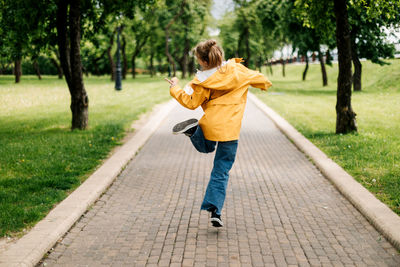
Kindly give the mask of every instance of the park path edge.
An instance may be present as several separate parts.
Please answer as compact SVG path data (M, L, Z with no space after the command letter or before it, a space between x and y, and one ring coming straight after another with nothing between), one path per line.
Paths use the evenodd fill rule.
M313 162L327 179L347 198L380 233L387 238L390 243L398 250L400 250L400 217L371 193L342 168L300 133L295 128L258 98L253 94L249 92L249 99L269 117L280 130L283 133L297 146L299 150L306 154Z
M126 143L114 150L109 158L89 177L73 192L65 199L56 206L45 218L40 221L25 235L14 243L9 245L4 251L0 252L0 267L25 266L35 266L42 258L54 245L73 225L86 211L109 187L124 168L151 136L157 129L170 112L177 104L176 100L171 100L167 102L156 106L150 112L150 117L144 116L147 122L137 130L131 138ZM136 123L135 121L131 127L135 127Z

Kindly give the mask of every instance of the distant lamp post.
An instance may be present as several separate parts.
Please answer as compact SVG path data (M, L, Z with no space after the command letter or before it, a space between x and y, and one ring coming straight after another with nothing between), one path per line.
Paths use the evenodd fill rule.
M120 34L121 28L122 27L118 26L117 31L117 53L116 72L116 76L115 89L119 91L120 90L122 90L122 74L121 70L120 51Z

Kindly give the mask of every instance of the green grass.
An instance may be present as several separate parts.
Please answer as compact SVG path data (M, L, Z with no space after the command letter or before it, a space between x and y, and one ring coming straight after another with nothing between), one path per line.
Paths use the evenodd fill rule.
M135 80L129 78L123 82L123 90L118 92L114 90L114 84L106 77L84 79L89 98L89 129L85 131L71 131L70 97L65 81L48 76L39 81L35 76L23 76L20 84L14 84L13 76L0 76L0 236L13 235L25 228L29 228L46 215L53 206L64 198L74 189L82 183L107 156L113 147L119 144L131 124L140 114L150 110L153 105L170 99L167 83L161 78L140 77Z
M273 84L268 93L264 94L252 89L255 94L287 120L306 137L348 172L379 199L385 203L396 213L400 214L400 94L400 60L391 60L391 65L381 67L370 62L363 62L363 74L362 79L363 91L352 93L352 103L353 109L357 114L358 133L343 135L335 135L336 112L335 112L338 70L336 65L327 68L329 80L329 87L323 87L319 64L311 64L306 82L301 81L301 75L305 65L295 65L287 66L285 79L281 73L281 66L274 66L274 75L268 75Z

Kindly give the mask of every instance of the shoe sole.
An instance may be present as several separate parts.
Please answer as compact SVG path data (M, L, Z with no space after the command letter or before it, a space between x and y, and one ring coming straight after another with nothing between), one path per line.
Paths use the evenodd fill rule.
M175 135L183 133L189 129L193 127L198 125L198 120L196 119L190 119L183 122L179 123L174 126L172 131Z
M223 223L222 220L221 220L217 218L211 218L210 220L213 226L216 227L223 227Z

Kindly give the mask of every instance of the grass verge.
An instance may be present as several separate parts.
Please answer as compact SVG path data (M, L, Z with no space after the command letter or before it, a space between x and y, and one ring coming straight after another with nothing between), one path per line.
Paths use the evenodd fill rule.
M381 67L368 61L363 62L363 74L362 79L363 91L352 93L352 106L357 115L358 133L343 135L335 135L336 111L335 113L338 68L336 64L331 67L327 66L329 86L323 87L319 64L311 64L306 81L300 81L304 65L290 65L286 67L286 77L282 77L280 66L274 66L274 75L267 73L273 84L268 94L264 94L252 89L256 95L288 121L307 138L347 171L359 182L395 212L400 215L400 135L400 118L399 114L400 100L400 60L391 60L389 65Z
M70 96L65 81L46 75L40 82L35 76L23 76L20 84L14 84L12 76L0 76L0 236L14 235L26 228L30 227L45 216L54 205L63 199L86 179L107 156L113 147L118 145L134 120L138 119L139 115L151 109L154 105L170 98L167 83L160 78L139 77L134 80L130 78L123 82L123 91L115 91L113 83L106 77L93 77L84 79L89 98L89 129L84 131L71 131Z

